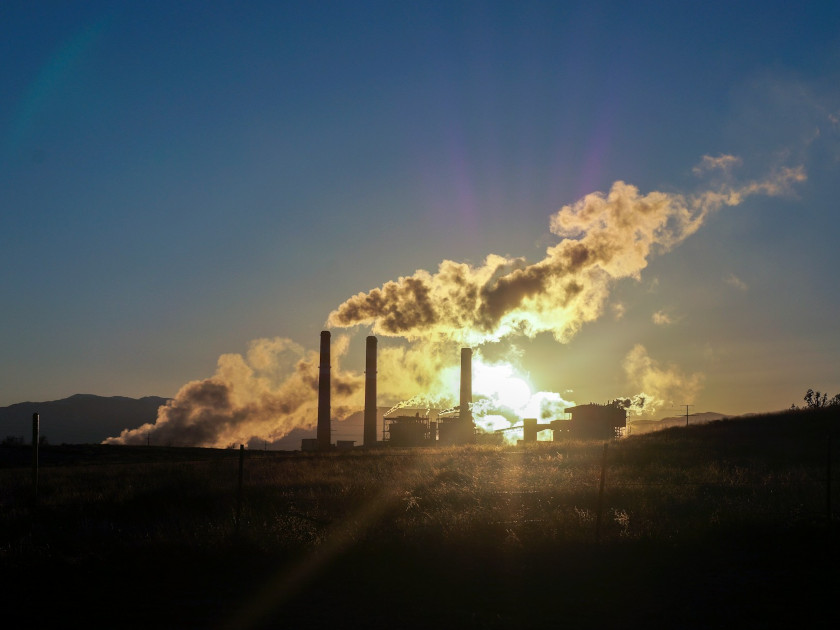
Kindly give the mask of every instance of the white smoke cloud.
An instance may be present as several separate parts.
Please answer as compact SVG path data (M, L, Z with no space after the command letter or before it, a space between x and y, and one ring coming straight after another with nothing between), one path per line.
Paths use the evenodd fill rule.
M686 404L693 404L701 388L705 377L702 373L685 374L675 365L664 366L649 356L645 347L638 343L625 357L623 366L629 382L634 387L642 391L636 396L636 400L644 399L644 408L635 408L636 412L651 415L663 408L668 408Z
M689 195L653 191L643 195L636 187L617 180L607 193L596 192L563 207L550 218L550 230L558 239L538 262L489 254L479 266L444 259L434 273L422 270L349 298L328 315L327 326L337 328L369 326L376 335L406 339L410 345L380 347L378 391L381 400L412 400L415 406L440 407L457 400L459 345L477 346L506 338L550 332L559 343L567 342L586 324L602 316L614 282L624 278L639 278L653 256L667 252L697 231L710 214L725 206L737 205L750 195L782 195L805 178L804 168L783 168L764 179L737 185L729 183ZM145 443L147 438L158 444L221 446L254 439L275 441L295 428L312 428L317 420L318 355L284 338L254 340L245 356L230 353L220 357L213 377L185 384L171 402L160 409L156 422L105 440L110 443ZM332 416L340 421L363 407L363 374L340 368L340 360L347 348L347 336L332 340ZM629 354L625 364L652 400L666 400L679 381L684 399L699 386L699 376L680 379L675 372L657 367L642 350ZM740 162L732 156L704 157L700 170L728 169ZM538 417L553 417L563 400L544 396ZM625 308L617 303L613 311L618 319Z
M531 336L550 331L558 342L568 342L584 324L600 317L614 281L624 278L638 278L652 256L668 251L696 232L711 213L724 206L739 205L748 195L780 195L789 191L792 183L806 179L803 169L782 169L765 179L737 186L724 185L689 196L654 191L643 196L636 187L618 180L607 194L593 192L574 204L563 207L550 218L551 231L562 240L547 249L544 259L528 265L524 260L491 255L478 267L445 259L434 274L424 269L348 299L328 316L329 327L371 326L374 334L416 340L447 341L476 345L515 335Z
M317 401L319 356L317 352L307 351L287 338L253 340L246 355L228 354L219 357L215 375L207 379L187 383L168 404L160 408L156 422L131 430L125 430L117 437L108 438L104 443L117 444L145 444L148 439L156 444L223 447L233 443L245 443L254 438L271 441L281 438L294 428L312 428L317 420ZM359 406L356 399L363 386L363 374L341 370L340 359L347 349L350 338L342 336L332 342L332 412L338 417L345 417Z

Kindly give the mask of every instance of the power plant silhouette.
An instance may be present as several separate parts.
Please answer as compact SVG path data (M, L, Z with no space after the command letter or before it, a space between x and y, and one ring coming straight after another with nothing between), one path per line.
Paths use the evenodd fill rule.
M387 417L383 419L383 440L377 442L377 337L368 335L366 342L364 422L363 427L363 447L386 445L398 447L410 447L434 445L462 445L476 443L476 426L472 412L472 348L461 348L460 395L457 413L438 416L434 421L420 415ZM555 439L573 434L575 438L598 439L615 437L626 425L626 410L612 403L604 405L592 403L564 409L572 417L567 420L554 420L549 423L539 423L536 418L525 418L523 422L522 430L524 443L536 442L538 431L551 430ZM320 338L320 359L318 385L318 407L316 439L302 439L302 451L326 451L332 449L331 429L330 331L322 331ZM336 447L354 447L355 441L338 441Z

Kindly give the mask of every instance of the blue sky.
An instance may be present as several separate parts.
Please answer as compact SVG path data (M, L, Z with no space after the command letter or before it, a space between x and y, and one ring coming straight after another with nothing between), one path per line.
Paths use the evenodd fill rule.
M641 343L650 368L700 381L690 393L670 392L674 404L690 396L699 410L739 413L788 407L809 387L840 391L836 225L840 161L840 5L835 3L743 2L381 2L12 2L0 5L0 289L0 405L74 394L174 396L185 382L213 376L219 355L244 352L253 339L283 337L313 350L330 313L347 299L423 269L434 273L443 259L480 265L490 253L537 262L559 238L550 232L550 217L561 208L621 180L646 193L692 194L716 185L692 171L706 156L737 156L741 162L727 174L740 186L800 166L808 176L780 194L757 194L712 214L697 232L648 261L637 277L612 281L600 313L563 344L546 332L485 347L487 356L512 352L535 388L567 393L578 402L638 394L644 387L625 365L630 352ZM359 370L368 325L353 328L346 367Z

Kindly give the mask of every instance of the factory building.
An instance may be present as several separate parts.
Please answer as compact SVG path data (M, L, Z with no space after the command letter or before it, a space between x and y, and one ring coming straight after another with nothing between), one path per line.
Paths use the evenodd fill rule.
M437 436L433 434L432 427L435 423L430 422L428 418L422 417L418 413L413 416L398 416L385 419L385 440L390 446L401 447L416 447L434 444Z
M461 352L461 370L460 403L457 417L442 418L438 423L418 415L388 418L384 419L383 440L394 446L416 446L441 444L466 444L475 442L475 426L472 415L472 385L471 372L472 350L464 347ZM318 399L317 434L315 439L303 439L302 450L313 450L326 451L332 449L331 434L330 331L321 331ZM364 447L376 446L377 346L376 336L368 336L366 342L365 399L363 434ZM351 448L346 442L339 445L344 448Z
M468 348L461 349L460 398L457 416L438 417L435 422L426 417L414 416L399 416L385 419L385 441L392 446L454 445L475 443L475 425L472 414L472 350Z
M614 403L600 404L591 403L564 409L566 413L571 415L569 422L569 434L576 439L610 439L621 436L626 425L626 409Z
M434 421L418 414L384 418L383 441L391 446L406 447L471 444L476 442L476 427L472 413L472 348L461 348L460 399L456 415L437 416ZM538 431L551 430L555 441L567 436L576 439L610 439L621 436L626 426L626 409L614 403L600 404L591 403L564 409L570 419L555 420L547 424L539 424L535 418L523 419L523 443L537 442ZM325 451L331 449L330 370L330 333L324 330L321 334L317 431L317 439L303 439L302 450L316 450ZM376 446L377 339L369 335L366 346L365 399L363 441L365 447ZM340 448L352 448L355 443L342 441Z
M536 443L538 431L551 430L553 434L553 440L557 441L565 437L584 440L592 439L605 440L623 436L626 425L626 410L621 406L612 402L605 404L599 404L591 403L563 409L570 418L565 420L555 420L546 424L540 424L535 418L526 418L523 422L523 443Z

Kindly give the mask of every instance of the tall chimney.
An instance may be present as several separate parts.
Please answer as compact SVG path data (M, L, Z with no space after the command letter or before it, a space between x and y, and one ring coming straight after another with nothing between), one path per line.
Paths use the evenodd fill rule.
M461 374L460 391L459 422L460 428L459 432L463 441L472 441L474 434L474 426L472 414L470 407L472 400L472 390L471 367L472 352L471 348L461 348Z
M322 331L320 339L320 360L317 434L318 448L323 451L329 450L331 442L331 421L330 398L330 331Z
M374 336L368 336L366 340L365 397L363 441L364 446L368 447L376 445L376 439L377 409L376 405L377 391L377 338Z

